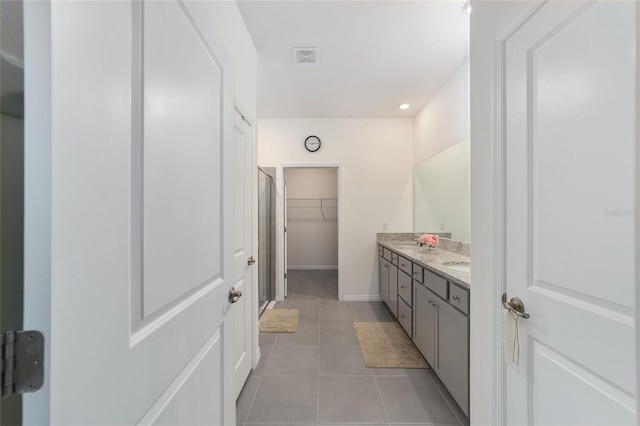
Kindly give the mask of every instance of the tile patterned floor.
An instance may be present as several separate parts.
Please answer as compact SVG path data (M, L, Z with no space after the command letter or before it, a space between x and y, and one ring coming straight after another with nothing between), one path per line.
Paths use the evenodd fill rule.
M340 302L337 298L337 271L290 271L288 282L289 288L287 301L276 303L276 308L301 308L297 333L260 333L261 360L257 368L250 375L237 401L237 425L324 425L357 424L380 425L469 425L467 419L432 370L365 368L352 323L356 321L394 321L381 302Z

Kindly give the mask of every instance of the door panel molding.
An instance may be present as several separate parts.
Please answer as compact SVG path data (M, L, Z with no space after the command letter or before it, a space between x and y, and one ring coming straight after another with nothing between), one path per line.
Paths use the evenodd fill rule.
M132 227L131 250L131 346L135 344L185 309L199 297L203 296L222 281L223 248L220 243L223 235L222 216L220 209L222 193L218 191L217 196L208 203L213 225L217 237L208 239L215 244L208 249L218 261L207 267L210 271L190 282L184 281L176 288L176 282L171 283L172 294L167 294L152 302L147 301L158 286L168 287L148 277L152 264L144 267L149 249L165 251L179 241L183 230L175 231L169 240L149 245L149 241L145 242L147 233L159 234L160 229L144 231L149 225L144 218L146 209L150 208L147 201L151 191L159 192L160 187L148 188L150 152L145 146L151 137L146 119L149 114L157 116L163 112L145 111L154 109L154 104L162 105L162 95L170 97L170 93L151 93L154 98L149 99L145 89L147 73L155 71L146 64L145 39L158 36L152 33L144 35L143 31L153 31L144 24L145 6L143 2L132 2L132 103L131 176L132 180L131 197L132 204L131 223ZM222 159L223 137L221 132L224 120L221 104L213 99L223 96L223 71L220 61L181 2L164 4L176 10L174 24L182 27L182 32L191 33L192 54L205 55L198 60L208 62L218 71L210 76L215 77L211 82L216 89L211 93L213 104L218 111L217 123L219 138L209 148L209 154L218 156L218 164ZM209 175L212 180L210 187L222 187L222 175L214 172ZM157 266L175 269L176 265L165 262L154 262ZM176 139L166 141L164 150L169 149L171 144L186 143ZM193 194L191 204L202 206L201 197ZM203 213L191 208L187 215L200 217ZM163 208L155 208L151 215L157 216ZM166 198L164 203L181 204L167 199L165 195L159 195ZM155 137L157 143L158 136L165 138L163 131ZM193 260L190 269L200 262ZM173 191L175 195L186 191ZM174 63L167 55L166 61ZM166 230L166 222L161 226ZM164 276L169 274L159 273Z

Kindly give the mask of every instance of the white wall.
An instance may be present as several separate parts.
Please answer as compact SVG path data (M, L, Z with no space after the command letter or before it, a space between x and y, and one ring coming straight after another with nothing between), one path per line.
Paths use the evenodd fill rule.
M295 168L286 170L287 194L287 225L288 269L338 269L338 233L337 210L337 168Z
M471 276L473 286L470 307L473 317L470 326L470 420L472 425L489 425L498 424L498 413L494 412L496 401L497 371L494 361L495 338L499 338L493 327L494 315L500 315L498 296L493 293L494 274L492 257L494 253L493 200L495 196L493 189L492 168L494 164L492 142L492 58L493 39L511 16L517 13L524 5L520 2L508 2L475 2L471 19L470 73L471 103L471 234L473 265Z
M469 137L469 62L465 61L436 94L414 117L414 164L417 164L456 143Z
M378 296L376 249L376 232L382 231L382 223L387 222L389 232L404 232L413 228L413 203L412 156L413 124L411 119L352 119L322 118L292 119L260 119L258 123L258 164L264 166L323 163L340 163L342 167L341 193L343 198L343 223L339 224L344 240L344 262L341 273L341 282L344 298L350 300L376 300ZM321 137L322 147L317 153L309 153L303 146L304 139L311 134Z

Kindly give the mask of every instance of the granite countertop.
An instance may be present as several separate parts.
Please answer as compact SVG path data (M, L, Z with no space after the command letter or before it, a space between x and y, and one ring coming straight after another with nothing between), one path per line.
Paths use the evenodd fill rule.
M404 241L385 241L379 240L378 244L396 252L412 261L421 265L431 272L435 273L464 288L470 289L470 272L455 270L442 265L446 262L471 262L470 257L455 252L434 248L429 251L427 246L420 247L414 240Z

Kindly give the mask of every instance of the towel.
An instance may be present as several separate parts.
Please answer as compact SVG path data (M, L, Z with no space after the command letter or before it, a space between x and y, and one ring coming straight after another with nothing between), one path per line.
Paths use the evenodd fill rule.
M518 333L518 316L506 309L503 309L503 342L505 361L507 365L513 368L517 368L519 363L519 359L520 345Z

